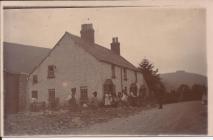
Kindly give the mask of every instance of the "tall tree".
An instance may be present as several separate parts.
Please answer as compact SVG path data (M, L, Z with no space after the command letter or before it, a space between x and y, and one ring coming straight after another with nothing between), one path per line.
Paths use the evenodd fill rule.
M140 72L141 71L143 74L144 78L147 83L148 86L151 91L155 91L156 86L157 84L161 84L162 86L162 83L160 79L160 75L158 73L158 69L155 69L153 64L148 61L150 60L146 59L143 59L141 63L140 63L138 68Z
M163 96L165 92L165 88L162 82L161 83L160 75L158 73L158 69L155 69L154 65L151 63L150 63L148 59L143 59L141 63L140 63L138 68L143 74L145 80L151 92L154 93L155 96L159 105L159 109L163 108L162 107L163 101Z

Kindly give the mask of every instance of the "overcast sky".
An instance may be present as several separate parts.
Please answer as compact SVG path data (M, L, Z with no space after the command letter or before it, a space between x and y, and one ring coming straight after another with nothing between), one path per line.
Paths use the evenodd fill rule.
M149 59L161 73L173 72L179 70L184 70L190 72L206 75L206 35L205 10L201 9L187 9L151 8L86 8L84 9L74 8L72 9L44 9L12 10L4 10L4 41L12 42L43 47L52 48L66 31L76 35L80 35L81 24L90 22L93 23L95 31L95 42L110 49L112 37L117 36L121 44L121 55L131 62L137 67L143 58Z

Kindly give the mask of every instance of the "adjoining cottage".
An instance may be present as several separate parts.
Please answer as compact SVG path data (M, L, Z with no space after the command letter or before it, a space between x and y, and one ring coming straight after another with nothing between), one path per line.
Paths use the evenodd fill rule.
M48 53L50 49L38 47L24 45L12 43L4 42L3 45L3 55L4 61L3 59L4 73L4 105L5 113L16 113L20 111L24 111L29 103L27 91L28 87L28 81L29 73L31 73L34 67L39 64L42 60Z
M113 37L111 45L111 50L101 46L95 43L95 32L92 24L83 24L81 27L81 38L70 33L66 32L52 49L39 48L8 43L4 43L5 57L4 66L5 70L5 98L6 96L5 104L6 108L11 105L12 96L16 95L17 105L17 111L20 111L29 105L31 98L35 98L40 102L44 102L47 104L57 101L61 105L67 102L67 97L73 92L77 93L76 94L77 103L81 104L88 101L92 97L92 93L96 91L99 102L103 101L104 95L109 92L113 94L117 94L123 90L129 93L131 89L136 95L142 87L148 89L142 73L138 71L136 67L120 55L120 44L117 37ZM149 95L147 91L145 95ZM10 84L14 82L14 85ZM19 90L19 93L15 92Z

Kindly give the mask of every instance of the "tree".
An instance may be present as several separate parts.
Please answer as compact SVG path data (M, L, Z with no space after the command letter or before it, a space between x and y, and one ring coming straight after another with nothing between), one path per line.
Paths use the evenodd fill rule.
M150 60L146 59L143 59L141 63L140 63L138 68L143 74L145 80L150 90L150 92L154 93L155 96L159 104L159 108L162 108L163 96L163 95L165 92L165 88L162 82L161 83L160 75L158 73L158 69L155 69L153 64L148 61Z
M140 72L141 71L142 72L145 80L148 86L151 91L155 91L157 83L158 84L159 84L163 85L160 79L160 75L158 73L158 69L155 69L153 64L150 63L148 59L143 59L141 63L140 63L138 68Z

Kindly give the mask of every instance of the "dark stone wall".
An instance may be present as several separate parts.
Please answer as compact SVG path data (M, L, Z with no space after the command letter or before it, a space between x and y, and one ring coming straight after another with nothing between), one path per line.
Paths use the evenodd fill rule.
M22 111L23 111L27 110L28 104L27 97L27 77L29 77L25 74L14 74L6 72L4 72L4 110L6 114L15 113Z
M5 72L4 73L4 109L5 113L17 113L19 109L18 107L19 102L18 98L19 100L19 75L17 74L13 74Z
M28 98L27 93L27 83L28 75L24 74L20 74L19 77L19 88L18 86L19 90L19 111L26 111L28 106L28 103L27 98L28 100L27 96Z

